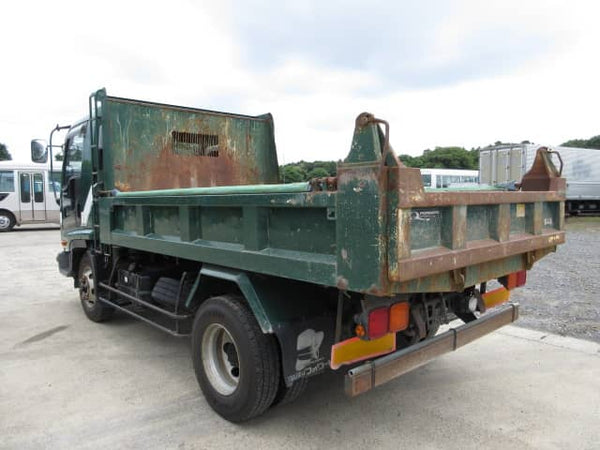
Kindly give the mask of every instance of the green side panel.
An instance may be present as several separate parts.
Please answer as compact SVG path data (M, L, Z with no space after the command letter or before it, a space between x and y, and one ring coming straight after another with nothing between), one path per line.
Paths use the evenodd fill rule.
M491 211L490 206L482 205L467 206L467 236L468 240L477 240L490 238Z
M106 96L102 100L104 163L104 189L116 189L123 192L213 186L269 184L278 182L278 168L273 129L273 121L270 114L254 117L172 106Z
M448 208L416 208L411 210L410 234L411 250L417 250L441 246L443 238L442 234L445 227L445 222L446 217L449 213Z
M340 289L354 291L368 291L372 293L381 292L383 281L386 276L386 219L380 212L380 206L381 196L378 176L380 168L379 163L359 164L344 164L338 164L338 191L336 205L337 266L338 270L338 278L337 285Z
M176 239L180 236L179 208L175 206L165 206L153 209L150 221L150 225L152 232L165 238Z
M345 163L370 163L381 160L382 154L381 142L383 142L383 135L380 129L376 124L372 123L362 126L358 124L355 128L350 152L344 162Z
M284 248L290 250L304 251L335 255L335 221L327 220L327 211L322 208L285 209L279 208L270 208L268 218L269 229L268 238L269 245L274 248Z
M526 232L526 222L525 215L520 212L521 208L524 212L525 205L510 204L510 217L511 215L510 224L510 234L521 234Z
M243 212L241 208L237 207L215 207L201 209L200 216L201 237L206 240L218 242L242 244L243 240Z
M116 245L183 258L200 262L330 286L335 285L336 264L335 255L335 222L330 213L334 206L335 196L329 192L296 194L200 195L165 197L109 197L100 199L100 232L103 243Z
M554 203L544 202L543 207L543 229L559 230L560 228L561 215L559 205L559 203L555 202Z

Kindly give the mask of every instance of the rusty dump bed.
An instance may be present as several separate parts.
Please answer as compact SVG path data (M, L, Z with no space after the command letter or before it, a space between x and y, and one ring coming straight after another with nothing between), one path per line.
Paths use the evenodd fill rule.
M564 179L560 178L545 150L541 148L532 170L525 176L519 191L424 192L419 170L403 166L391 149L387 124L366 113L357 118L350 154L338 167L337 177L290 185L278 185L277 161L271 115L250 117L107 97L102 91L96 94L100 115L93 118L103 143L100 177L103 187L98 200L100 242L163 254L196 261L381 296L415 292L451 292L527 268L564 241Z

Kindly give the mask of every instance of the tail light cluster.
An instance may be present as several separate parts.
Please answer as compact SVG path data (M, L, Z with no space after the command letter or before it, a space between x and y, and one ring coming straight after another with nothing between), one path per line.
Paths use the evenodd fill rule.
M394 333L406 329L409 324L409 313L410 307L408 302L401 302L388 306L375 308L369 311L365 322L366 328L361 324L356 326L356 333L359 337L368 336L369 339L377 339L389 333Z
M526 284L526 277L527 273L525 269L520 271L514 272L507 275L498 279L498 280L506 289L511 290L517 287L520 287Z

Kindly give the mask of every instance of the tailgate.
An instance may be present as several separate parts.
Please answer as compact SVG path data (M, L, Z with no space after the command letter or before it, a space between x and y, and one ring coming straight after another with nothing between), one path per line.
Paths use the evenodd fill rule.
M558 192L511 192L489 191L471 192L452 192L424 193L422 198L417 201L401 203L396 211L394 233L390 236L389 267L388 277L392 281L401 282L506 258L522 254L529 266L536 260L536 251L550 249L564 242L564 203Z
M542 147L538 152L532 169L523 178L519 191L482 191L425 192L411 173L415 169L401 168L390 174L390 184L396 187L389 195L389 207L396 217L389 217L390 231L388 254L388 277L391 282L404 282L446 272L450 273L456 285L465 284L468 267L477 267L482 272L506 273L515 268L502 266L521 259L523 268L529 269L535 261L564 242L564 192L565 182L554 167L548 151ZM484 280L490 273L481 273L478 280L470 279L468 284Z
M365 113L358 117L351 152L344 162L338 165L338 191L336 201L337 259L337 288L387 297L398 293L415 293L461 291L467 287L525 269L564 242L564 206L566 182L552 162L550 151L540 147L530 171L524 175L517 191L483 189L479 190L425 192L419 169L405 167L398 159L389 145L389 129L386 123ZM386 133L377 127L381 122L386 125Z

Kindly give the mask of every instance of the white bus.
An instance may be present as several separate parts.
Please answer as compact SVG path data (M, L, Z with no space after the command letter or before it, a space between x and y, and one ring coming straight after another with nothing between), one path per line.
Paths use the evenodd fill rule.
M60 224L60 211L58 199L60 198L60 184L57 180L59 176L58 172L51 178L49 168L45 164L21 163L10 161L0 161L0 232L12 230L14 226L26 224L55 223Z
M458 187L472 186L479 183L479 174L478 170L446 169L420 169L424 188L433 188L437 189L441 188Z

